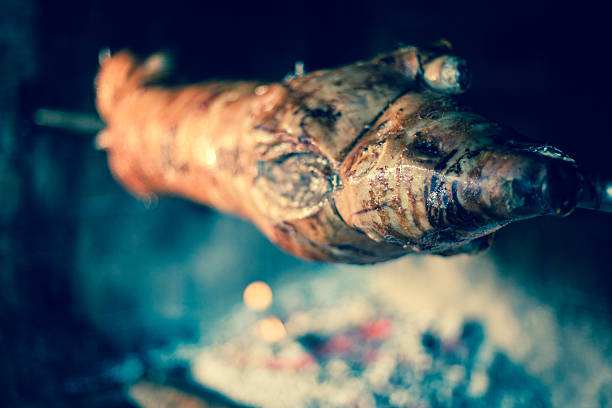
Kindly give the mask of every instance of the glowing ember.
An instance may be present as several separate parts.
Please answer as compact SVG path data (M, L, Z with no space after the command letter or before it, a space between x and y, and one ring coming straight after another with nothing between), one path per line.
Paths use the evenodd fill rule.
M243 299L246 306L254 310L259 311L264 310L269 307L272 301L272 292L269 286L265 283L260 281L256 281L248 285L244 291L243 295Z
M277 342L283 339L286 335L286 331L284 326L282 322L276 317L271 316L261 320L257 322L256 328L258 333L261 338L267 341L272 342Z

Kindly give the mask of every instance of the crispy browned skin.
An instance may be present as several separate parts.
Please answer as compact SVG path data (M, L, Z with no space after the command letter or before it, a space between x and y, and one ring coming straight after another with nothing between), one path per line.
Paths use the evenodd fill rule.
M110 168L115 176L135 195L146 198L154 194L176 194L251 219L271 240L290 252L306 259L355 263L373 263L416 251L447 254L478 251L488 246L492 232L513 221L550 213L565 214L575 208L577 176L572 160L550 147L515 143L509 132L479 116L459 109L447 95L463 91L466 78L462 62L452 57L440 56L410 46L391 53L336 69L318 71L279 83L239 82L214 82L171 89L146 84L159 73L159 56L140 63L124 51L104 61L96 81L98 110L108 126L98 137L98 144L108 151Z

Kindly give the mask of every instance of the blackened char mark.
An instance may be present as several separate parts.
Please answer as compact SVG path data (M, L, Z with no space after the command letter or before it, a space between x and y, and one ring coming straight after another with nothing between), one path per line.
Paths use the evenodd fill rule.
M373 211L377 211L383 208L388 207L389 207L388 202L385 202L381 204L373 207L360 210L354 213L353 215L360 215Z
M410 90L410 86L400 92L388 103L384 106L370 122L366 125L352 142L342 151L341 156L343 160L348 153L352 151L353 149L370 129L378 120L382 117L389 107Z
M444 189L444 179L440 180L440 177L437 172L434 172L429 182L425 181L424 196L426 211L429 223L435 228L447 227L444 217L444 203L448 203L448 196Z
M336 121L342 116L342 112L336 110L336 106L330 103L322 108L311 109L304 105L302 109L304 110L305 116L302 120L301 125L304 125L304 120L307 118L312 118L316 120L323 126L329 130L330 132L334 132Z
M336 120L342 115L336 116L328 111L321 109L317 109L311 110L304 105L295 112L305 111L305 115L301 118L299 126L302 131L301 135L298 136L297 141L306 145L312 145L312 138L307 129L307 120L313 118L319 122L323 126L327 128L329 132L334 132L335 124Z
M465 152L460 155L455 162L448 167L445 174L449 174L454 173L458 175L462 172L461 162L464 160L471 160L490 148L488 147L483 147L478 149L471 151L473 150L466 149ZM451 156L449 159L453 157Z
M485 226L490 218L489 214L467 210L462 204L458 194L458 182L456 179L451 183L450 196L446 186L448 180L445 175L440 176L438 173L434 173L431 178L430 182L425 185L424 195L427 214L429 223L436 228L451 228L455 231L473 231ZM469 196L472 200L476 201L480 199L480 195L475 191Z
M440 162L435 165L434 170L439 171L444 169L451 158L456 154L458 150L454 148L451 152L444 156Z

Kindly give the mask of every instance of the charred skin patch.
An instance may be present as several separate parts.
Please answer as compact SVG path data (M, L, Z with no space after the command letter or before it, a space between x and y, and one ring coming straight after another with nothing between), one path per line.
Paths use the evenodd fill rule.
M438 173L434 173L429 180L425 180L424 193L424 199L428 221L433 227L444 227L445 225L444 214L440 204L448 203L449 199L448 195L445 190L443 180L440 180L440 177Z
M331 102L315 107L309 107L305 101L312 96L308 93L300 95L298 92L293 91L292 95L294 100L294 104L300 107L294 112L294 115L303 114L299 126L302 132L298 137L298 142L306 144L312 144L312 138L308 131L309 125L313 120L321 126L327 132L333 133L335 130L337 121L342 117L342 112L338 110L336 106Z
M342 116L342 112L338 111L336 107L332 104L329 104L323 107L319 107L312 109L305 107L304 110L306 114L306 117L312 118L318 121L322 125L327 128L332 132L338 119Z

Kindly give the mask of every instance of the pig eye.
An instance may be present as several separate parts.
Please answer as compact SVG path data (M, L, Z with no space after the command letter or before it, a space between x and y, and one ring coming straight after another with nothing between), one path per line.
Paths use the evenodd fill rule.
M414 142L409 146L414 152L417 156L421 156L425 158L433 159L438 158L442 156L442 152L439 147L439 141L435 138L421 132L416 132Z

